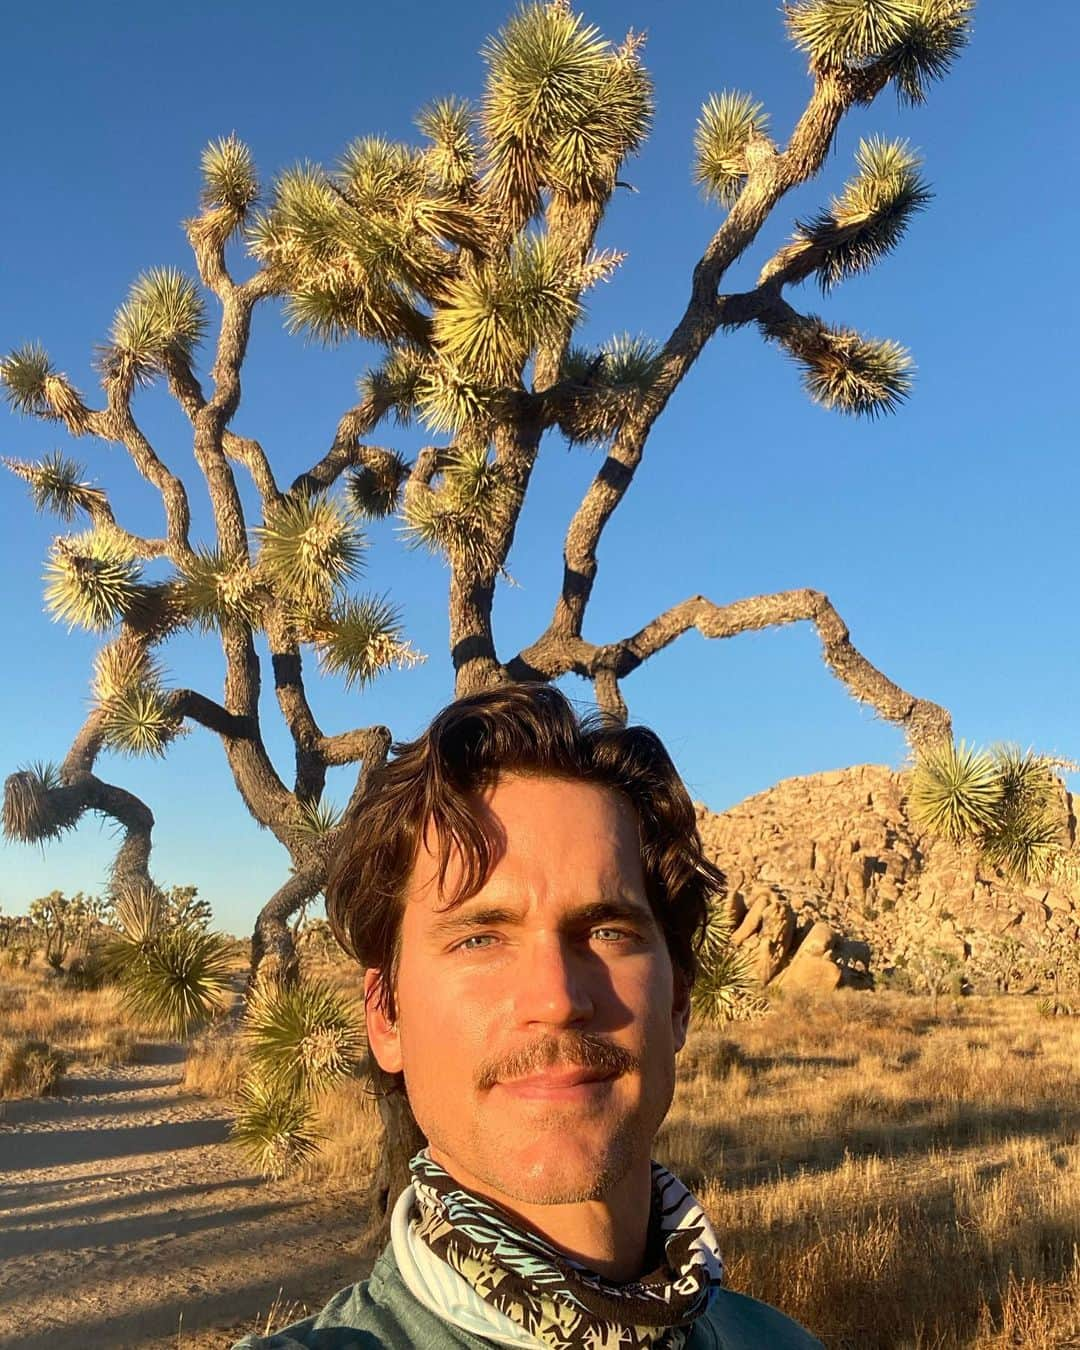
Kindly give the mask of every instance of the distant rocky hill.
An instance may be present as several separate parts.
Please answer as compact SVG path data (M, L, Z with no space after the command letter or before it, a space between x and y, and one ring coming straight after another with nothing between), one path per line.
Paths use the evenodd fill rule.
M762 983L829 989L841 983L868 986L890 971L951 963L975 986L1052 989L1055 973L1075 972L1080 953L1080 886L1018 886L979 861L972 850L919 836L906 815L906 776L883 766L865 765L782 782L719 815L698 804L699 825L708 854L727 872L734 941L748 954ZM1077 850L1077 810L1080 801L1065 792L1070 846Z

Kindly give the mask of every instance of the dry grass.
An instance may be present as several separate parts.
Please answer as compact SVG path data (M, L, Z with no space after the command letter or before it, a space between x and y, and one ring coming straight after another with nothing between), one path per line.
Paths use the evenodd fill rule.
M33 966L27 969L6 967L0 992L0 1064L14 1064L20 1048L32 1044L43 1046L63 1064L107 1065L130 1062L135 1054L140 1037L152 1034L122 1007L119 989L107 986L93 991L73 988L62 979ZM55 1090L59 1075L30 1076L12 1071L0 1074L0 1098L33 1095Z
M231 1099L237 1096L243 1082L247 1066L242 1044L237 1036L223 1024L196 1037L191 1042L185 1062L183 1082L185 1088L209 1096Z
M1040 1018L1032 998L943 1000L935 1015L929 1001L888 992L785 999L760 1022L695 1030L682 1057L676 1099L657 1143L657 1156L695 1188L721 1236L731 1286L772 1302L811 1328L831 1350L950 1350L962 1348L1043 1350L1080 1345L1080 1018ZM333 1178L361 1188L377 1157L380 1130L374 1100L354 1081L323 1100L319 1124L329 1141L303 1179ZM234 1086L241 1068L234 1048L220 1036L193 1058L190 1081ZM347 985L352 971L336 966L332 977Z
M658 1141L658 1156L694 1187L721 1236L731 1285L776 1304L815 1331L829 1347L1026 1347L1031 1350L1080 1344L1080 1019L1039 1019L1032 999L967 1000L931 1016L928 1002L886 993L786 1000L761 1023L697 1032L687 1049L675 1103Z
M14 1039L0 1042L0 1100L22 1097L37 1097L49 1095L57 1089L67 1064L65 1056L45 1042L32 1040Z

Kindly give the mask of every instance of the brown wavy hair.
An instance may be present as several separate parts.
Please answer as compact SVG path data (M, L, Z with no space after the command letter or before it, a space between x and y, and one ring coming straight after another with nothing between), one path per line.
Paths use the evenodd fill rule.
M628 798L637 813L646 895L664 934L674 969L692 986L711 899L724 895L724 874L704 857L692 802L660 738L645 726L626 727L596 713L579 719L566 697L552 685L516 684L457 700L441 710L417 740L393 745L392 758L373 772L366 789L346 821L341 844L332 859L326 891L326 912L337 941L363 966L381 971L379 1000L392 1020L404 895L425 830L433 825L438 846L440 888L449 907L463 902L481 890L497 861L499 842L489 815L481 809L477 794L503 774L514 773L588 782L616 790ZM460 880L452 895L445 891L446 872L452 852L462 861Z

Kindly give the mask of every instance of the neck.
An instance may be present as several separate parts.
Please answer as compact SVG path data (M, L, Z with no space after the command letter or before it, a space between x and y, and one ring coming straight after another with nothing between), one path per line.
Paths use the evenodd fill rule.
M429 1155L464 1188L499 1206L522 1228L537 1233L567 1257L609 1280L622 1282L638 1278L645 1268L652 1196L651 1167L648 1159L634 1165L628 1174L598 1198L562 1204L529 1203L496 1190L432 1146Z

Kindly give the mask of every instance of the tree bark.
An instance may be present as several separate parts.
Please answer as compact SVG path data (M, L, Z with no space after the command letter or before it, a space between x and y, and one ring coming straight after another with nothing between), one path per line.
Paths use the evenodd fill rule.
M248 987L250 992L259 977L272 979L284 985L295 985L300 973L295 944L288 920L301 906L319 893L325 883L327 870L325 860L321 859L298 868L265 905L257 918L253 934Z

